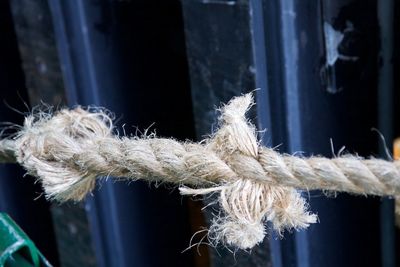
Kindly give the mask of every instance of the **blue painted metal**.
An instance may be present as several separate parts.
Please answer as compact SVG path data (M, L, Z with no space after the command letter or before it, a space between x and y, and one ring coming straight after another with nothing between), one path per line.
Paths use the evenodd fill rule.
M162 130L161 134L183 139L193 137L190 100L187 89L188 87L181 21L180 7L178 2L158 5L132 1L115 1L49 0L69 104L97 105L104 106L114 111L118 118L126 123L125 129L118 127L119 132L135 133L135 129L129 125L137 125L141 129L148 128L155 120L157 128ZM130 184L107 182L103 181L100 189L85 201L99 266L159 266L167 264L173 266L189 266L192 262L192 254L180 252L186 248L191 235L188 223L188 215L185 204L177 194L163 189L151 190L147 184L140 182Z
M252 0L248 1L184 1L185 25L197 130L200 135L209 131L215 121L215 115L210 111L218 102L225 101L242 90L251 90L254 82L257 89L257 121L261 129L267 128L267 132L261 136L265 144L289 153L306 151L305 155L318 154L334 157L330 142L332 137L336 153L344 145L352 152L369 155L378 151L378 137L369 130L378 125L377 81L378 73L378 45L379 41L375 1L301 1L285 0L281 1ZM311 209L319 215L322 223L312 226L309 230L286 234L283 240L275 237L269 239L273 266L377 266L382 262L392 262L390 251L393 247L390 238L393 212L390 207L380 208L380 199L353 197L341 193L337 198L327 198L320 192L310 192ZM270 264L268 257L260 252L268 253L268 246L264 243L252 251L251 258L239 253L237 266L263 265ZM229 255L223 249L220 257L213 255L212 263L219 267L230 263Z
M334 156L330 143L331 137L336 153L343 145L351 152L357 152L364 156L377 152L378 144L377 136L371 133L370 128L378 126L377 78L379 74L377 62L379 37L376 13L376 1L320 1L302 2L290 0L278 1L250 0L252 8L254 54L256 65L256 83L259 88L257 111L260 125L268 129L263 141L268 145L275 146L280 145L278 150L289 153L302 152L306 155L315 154ZM293 266L305 267L318 266L380 266L393 266L393 241L389 236L393 236L393 210L390 202L388 207L381 208L380 200L372 198L367 199L340 194L337 198L327 198L320 192L310 192L309 198L311 209L319 215L320 223L311 226L309 230L286 234L282 240L271 238L271 254L274 266L282 267ZM335 32L343 35L337 47L330 47L324 27L325 22L332 26L331 34ZM329 48L338 54L338 60L331 65L327 64Z

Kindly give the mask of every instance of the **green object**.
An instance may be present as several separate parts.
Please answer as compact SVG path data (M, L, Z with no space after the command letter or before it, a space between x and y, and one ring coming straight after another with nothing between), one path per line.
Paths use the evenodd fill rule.
M0 213L0 267L50 267L52 266L44 257L40 252L35 245L23 231L8 215L4 213Z

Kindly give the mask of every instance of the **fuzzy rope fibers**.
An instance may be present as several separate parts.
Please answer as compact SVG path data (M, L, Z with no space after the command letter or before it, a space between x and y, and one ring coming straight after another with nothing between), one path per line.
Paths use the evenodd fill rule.
M320 157L306 158L281 154L270 148L261 146L256 136L255 127L246 119L245 114L253 104L253 98L250 93L233 99L226 105L221 108L220 125L218 131L209 138L198 143L184 142L152 136L130 137L113 135L113 126L111 117L104 111L89 112L79 107L71 110L64 109L52 114L36 114L26 117L23 127L14 138L0 140L0 162L18 162L32 175L39 179L48 198L60 201L81 200L94 189L96 177L112 177L118 179L140 179L152 182L167 182L179 185L182 195L197 195L218 194L217 200L222 210L213 220L209 232L209 239L215 243L220 242L243 249L251 248L263 240L266 233L265 222L270 221L274 229L280 232L286 229L297 229L306 228L317 220L316 215L309 213L306 201L296 189L308 190L319 189L333 191L342 191L366 195L395 196L400 193L400 166L398 161L390 162L378 159L365 159L353 156L342 156L331 159Z

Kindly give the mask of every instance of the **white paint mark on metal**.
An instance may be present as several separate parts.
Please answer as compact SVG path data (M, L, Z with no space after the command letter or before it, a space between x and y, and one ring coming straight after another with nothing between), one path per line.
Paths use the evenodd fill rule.
M325 40L326 46L325 44L326 50L326 56L327 64L330 65L334 65L337 60L339 57L338 47L342 40L343 40L344 36L340 31L336 31L329 23L325 22L324 23L324 30Z
M346 28L343 32L337 31L328 23L324 21L324 31L326 46L325 44L326 50L326 56L327 64L331 66L335 64L338 59L340 59L344 61L354 61L358 60L358 57L340 54L339 49L338 49L341 42L343 41L345 33L350 32L354 30L353 24L350 21L346 22L347 27Z

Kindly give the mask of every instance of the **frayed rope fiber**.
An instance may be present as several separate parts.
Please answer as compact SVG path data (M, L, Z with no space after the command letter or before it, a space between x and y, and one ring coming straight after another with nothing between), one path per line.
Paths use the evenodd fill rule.
M167 182L179 185L182 195L198 195L217 194L221 212L213 219L209 232L209 238L216 243L220 242L242 249L249 249L262 241L266 235L265 222L269 221L278 232L288 229L297 229L306 228L317 221L316 215L309 213L306 201L296 189L309 190L318 189L332 191L341 191L364 195L397 196L400 192L400 166L398 161L392 162L376 159L365 159L354 156L342 156L331 159L320 157L306 158L278 153L272 149L261 146L256 136L256 129L245 117L246 112L254 103L252 93L235 98L221 108L220 125L218 130L209 138L199 143L185 142L151 136L127 138L113 135L112 119L103 111L89 112L79 107L71 110L63 109L52 115L33 115L26 117L24 125L14 138L0 140L0 162L18 162L32 175L39 178L48 198L60 201L81 200L95 187L95 180L99 177L116 177L116 179L126 179Z

